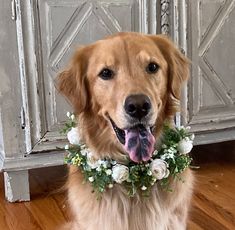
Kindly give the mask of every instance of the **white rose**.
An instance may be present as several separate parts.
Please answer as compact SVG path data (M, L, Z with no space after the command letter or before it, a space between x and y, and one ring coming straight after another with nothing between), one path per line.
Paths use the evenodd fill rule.
M67 133L67 137L70 143L70 144L75 145L79 145L80 141L79 132L78 134L78 130L77 128L73 128Z
M113 172L112 173L112 177L114 180L115 181L118 183L122 183L122 182L127 180L129 176L129 168L123 165L118 164L116 165L112 168Z
M154 159L150 165L150 168L154 177L159 180L164 179L162 178L167 178L169 175L169 170L167 169L168 163L161 159L155 159L155 161Z
M185 139L181 140L178 144L178 147L177 148L180 154L186 154L190 152L192 150L193 146L193 142L190 140L186 140Z

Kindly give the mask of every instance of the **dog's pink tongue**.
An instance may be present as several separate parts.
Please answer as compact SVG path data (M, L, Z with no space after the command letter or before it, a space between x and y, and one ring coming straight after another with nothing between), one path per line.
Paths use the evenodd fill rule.
M138 126L138 127L125 130L125 149L129 154L131 160L138 163L144 161L148 161L152 156L152 154L154 150L155 139L151 132L144 127L142 126Z

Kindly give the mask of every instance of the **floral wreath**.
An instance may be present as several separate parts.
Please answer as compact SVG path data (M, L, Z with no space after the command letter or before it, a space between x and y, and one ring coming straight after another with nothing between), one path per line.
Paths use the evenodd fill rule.
M92 152L80 139L75 119L75 115L68 112L67 115L68 119L62 132L66 133L70 144L66 145L65 148L68 154L65 158L65 163L77 166L83 174L85 182L91 183L94 192L100 195L108 189L112 189L115 184L122 184L126 190L128 195L132 197L138 193L148 196L154 184L159 183L164 188L170 191L169 184L171 177L181 180L183 182L179 175L181 173L190 166L192 159L188 154L193 147L194 134L189 134L190 127L178 127L172 128L168 125L164 125L163 132L161 139L161 146L157 149L154 150L152 158L149 161L141 163L136 163L130 160L125 165L117 162L113 159L107 158L96 160Z

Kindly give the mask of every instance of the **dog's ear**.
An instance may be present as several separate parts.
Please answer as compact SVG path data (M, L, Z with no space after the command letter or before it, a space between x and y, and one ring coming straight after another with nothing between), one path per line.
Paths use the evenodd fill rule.
M149 37L151 38L158 47L166 60L168 65L168 92L170 92L168 100L168 105L175 108L175 110L179 110L179 102L181 94L181 89L184 83L188 80L189 72L189 61L180 51L175 45L167 36L163 35L150 35Z
M86 110L89 105L89 87L86 74L87 70L88 60L89 59L90 47L84 47L77 50L72 59L70 64L67 69L66 69L59 74L56 80L56 86L59 92L66 96L74 108L74 112L79 114L81 112Z

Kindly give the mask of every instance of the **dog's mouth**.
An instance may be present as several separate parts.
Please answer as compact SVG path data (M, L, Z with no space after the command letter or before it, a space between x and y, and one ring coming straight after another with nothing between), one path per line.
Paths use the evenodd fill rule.
M153 126L149 126L141 123L137 123L130 127L124 129L120 129L111 118L109 118L112 125L114 131L119 141L123 146L124 144L124 148L127 152L128 153L131 160L138 163L141 162L145 162L149 160L152 156L154 149L155 142L155 138L153 135Z

